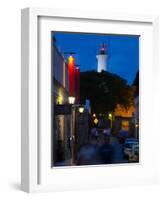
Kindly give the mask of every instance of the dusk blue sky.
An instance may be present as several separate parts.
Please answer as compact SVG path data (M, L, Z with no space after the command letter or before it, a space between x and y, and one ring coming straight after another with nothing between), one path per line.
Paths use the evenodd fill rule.
M139 36L133 36L111 35L89 34L73 33L69 33L55 32L54 34L56 41L56 45L61 53L68 52L75 52L75 63L80 65L80 70L82 71L93 70L97 70L97 61L96 56L99 51L100 46L103 42L107 45L108 56L107 65L107 71L114 73L122 77L127 80L130 85L133 81L139 68Z

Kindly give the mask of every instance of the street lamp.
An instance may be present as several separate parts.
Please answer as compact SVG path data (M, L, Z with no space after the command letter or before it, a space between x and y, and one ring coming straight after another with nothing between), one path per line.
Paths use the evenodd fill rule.
M112 113L109 113L109 119L111 124L110 125L112 129L113 118L112 117Z
M74 104L75 102L75 97L71 96L67 98L69 99L68 100L69 104Z
M94 122L96 124L96 126L99 120L96 118L95 117Z
M84 106L79 106L79 112L81 115L84 111Z

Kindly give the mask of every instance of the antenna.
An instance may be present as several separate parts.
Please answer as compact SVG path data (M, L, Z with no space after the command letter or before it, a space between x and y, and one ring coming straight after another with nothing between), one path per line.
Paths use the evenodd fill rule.
M73 52L65 52L62 54L69 55L73 55L77 53Z

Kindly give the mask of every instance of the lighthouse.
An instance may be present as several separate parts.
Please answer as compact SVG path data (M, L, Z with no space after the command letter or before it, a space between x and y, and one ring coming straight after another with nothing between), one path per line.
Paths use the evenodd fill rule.
M106 49L106 45L104 44L103 43L100 49L99 54L96 56L98 64L97 62L97 71L100 72L103 70L106 71L107 69L107 57L108 57Z

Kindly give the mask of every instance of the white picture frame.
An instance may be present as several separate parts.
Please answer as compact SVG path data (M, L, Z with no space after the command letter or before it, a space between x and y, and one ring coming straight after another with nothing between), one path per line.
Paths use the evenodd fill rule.
M21 141L21 186L22 190L28 192L69 190L73 189L104 188L116 186L131 185L153 184L158 182L158 156L156 153L157 144L155 138L158 137L159 131L157 125L157 120L154 116L155 112L158 108L157 101L158 96L157 85L158 61L158 16L142 16L123 14L119 14L99 12L86 12L70 10L59 10L43 8L26 8L22 10L22 19L21 23L22 37L21 61L22 69L21 78L22 76L21 87L22 106ZM70 31L74 32L77 28L77 32L86 32L124 34L135 34L141 36L140 59L140 97L140 110L141 148L140 152L141 158L139 164L119 165L91 167L71 167L52 169L49 162L50 156L50 132L47 137L40 131L45 128L50 131L50 124L51 120L50 109L50 69L51 65L50 54L50 31ZM44 54L44 59L40 56ZM48 66L46 69L43 64ZM149 107L151 114L149 116ZM46 51L41 48L45 47ZM149 123L151 126L149 129Z

